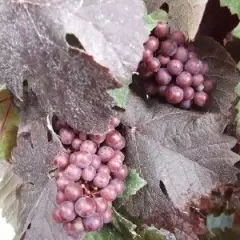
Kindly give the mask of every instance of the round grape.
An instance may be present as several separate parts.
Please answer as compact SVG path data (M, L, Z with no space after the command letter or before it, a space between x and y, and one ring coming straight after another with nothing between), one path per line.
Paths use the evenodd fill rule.
M198 92L202 92L204 89L204 85L202 84L200 85L194 89Z
M112 128L114 128L118 127L120 123L120 119L116 117L113 117L110 121L110 126L111 124Z
M168 56L159 55L157 58L159 59L161 66L166 66L170 60L170 57Z
M87 140L87 134L86 134L82 132L80 132L79 135L79 139L83 141Z
M127 166L125 165L123 165L118 171L113 173L113 175L117 178L121 180L123 180L127 177L129 172Z
M69 155L66 153L62 153L62 154L57 156L57 158L56 156L53 162L55 166L56 165L58 168L63 169L69 164Z
M118 179L114 179L112 180L111 180L109 185L113 186L114 187L117 194L117 196L119 196L124 192L125 188L125 184L122 180Z
M103 222L106 224L111 222L113 217L113 212L111 208L108 208L106 211L101 214L102 216Z
M123 164L121 160L112 159L108 162L108 166L111 172L113 172L117 171L121 168Z
M100 143L104 142L105 138L106 140L106 135L90 135L90 139L94 142L98 144L102 144Z
M203 91L207 93L211 93L215 88L215 82L211 80L205 80L203 83L204 88Z
M190 109L192 105L192 100L184 100L180 103L180 107L184 109Z
M105 199L101 197L97 197L96 199L95 197L96 207L96 212L101 213L105 212L106 211L108 207L108 203Z
M66 178L67 179L72 181L76 181L80 179L82 172L82 170L80 168L73 164L70 164L64 171L64 175Z
M83 169L82 176L82 178L86 181L92 181L94 178L96 174L96 169L92 166L87 166L87 167Z
M78 167L83 168L84 168L90 165L92 161L92 155L90 153L82 151L78 151L80 152L76 152L75 155L75 160L74 162Z
M167 38L169 33L169 27L167 23L158 23L158 24L153 31L154 36L155 36L161 40Z
M189 60L188 60L185 66L185 70L190 73L194 75L199 74L201 69L202 65L201 61L198 59L194 58Z
M197 54L194 52L189 52L188 55L188 59L190 59L197 58Z
M153 52L149 49L144 49L143 54L143 60L145 63L150 59L153 57Z
M92 166L96 169L98 169L100 167L101 163L101 159L98 155L94 154L92 155L92 159L91 166Z
M114 149L114 146L118 144L122 139L122 137L121 133L116 130L112 130L114 131L109 132L107 135L105 142L106 144Z
M93 180L93 184L97 187L99 188L103 188L107 186L109 184L110 178L111 178L109 174L102 172L98 172Z
M155 82L151 81L147 80L149 81L145 81L144 83L144 87L143 85L145 93L151 96L155 95L157 90L157 84Z
M65 197L64 193L62 191L58 191L56 195L56 203L60 205L60 204L66 200Z
M173 31L171 34L171 39L176 42L179 46L182 45L184 45L186 40L184 33L183 33L180 31Z
M174 86L169 86L166 91L165 94L166 99L169 103L173 104L177 104L181 102L183 99L184 94L182 89L177 86L176 86L172 85Z
M83 140L78 139L80 138L75 138L72 142L72 148L77 151L79 151L82 141Z
M117 194L114 187L110 185L104 188L100 191L101 196L107 201L113 201L117 198Z
M167 65L168 72L173 75L179 75L183 70L183 63L182 65L181 61L174 59L170 61Z
M158 86L157 90L157 94L162 97L165 96L166 90L168 87L166 86Z
M62 203L61 204L59 207L60 210L60 214L62 218L68 221L71 221L75 219L76 215L76 213L74 211L74 203L69 201L66 201Z
M110 170L107 165L101 165L98 170L98 172L102 172L107 174L110 175Z
M199 92L195 93L194 99L194 103L198 106L202 107L205 106L208 100L208 94L204 92Z
M204 79L203 75L199 74L195 75L194 74L193 79L192 86L195 87L197 87L203 83Z
M73 229L72 223L68 222L64 223L64 227L63 225L65 231L69 236L73 236L75 233Z
M64 173L61 171L56 171L55 174L55 179L57 179L61 177L64 177Z
M91 216L86 218L87 219L83 219L83 221L84 227L87 232L95 231L99 231L103 226L103 221L101 216L99 215L101 214L96 213L95 214Z
M184 93L184 95L183 99L186 100L191 100L194 96L195 91L194 90L192 87L187 87L183 89Z
M172 77L169 73L166 68L160 68L156 75L155 79L157 83L157 84L162 85L168 85L172 79Z
M188 52L186 48L182 47L178 47L177 50L178 51L174 54L173 58L178 60L182 62L183 63L185 63L188 59Z
M161 53L165 56L174 56L172 55L176 54L177 50L177 46L176 42L175 42L171 40L164 40L166 41L162 42L161 47Z
M150 72L157 72L161 66L160 62L158 58L153 57L149 59L146 64L147 64L147 68L149 71Z
M104 146L100 147L97 154L98 154L103 162L108 162L114 155L114 151L111 147L107 146Z
M65 189L64 194L67 200L74 201L75 201L80 197L83 195L83 191L82 187L78 184L73 182L67 185Z
M96 153L97 149L96 143L92 142L94 141L88 140L84 140L86 141L83 141L80 147L80 151L87 152L91 154L92 154Z
M84 227L83 223L82 218L78 217L76 219L71 222L73 230L75 231L73 232L80 232L84 231Z
M92 216L95 213L96 209L96 205L95 200L87 196L85 196L80 198L79 198L75 204L75 210L76 212L79 216L84 218Z
M124 154L120 151L116 150L118 151L115 151L114 155L111 159L111 160L115 159L113 160L121 160L123 162L125 158Z
M59 208L55 208L57 209L54 209L52 213L52 218L56 221L54 222L60 223L64 221L65 220L61 217L60 213L60 209Z
M178 75L176 79L176 83L179 87L183 88L191 86L193 80L192 79L192 75L188 72L184 71L182 72Z
M56 181L57 188L63 191L68 184L69 184L70 180L69 180L64 177L59 177Z
M125 148L126 142L125 138L122 136L120 141L114 146L114 150L123 150L121 149Z
M66 145L70 145L72 142L75 136L74 132L71 130L67 128L61 128L59 132L59 136L62 143Z
M159 45L160 44L158 38L154 37L155 36L150 36L148 40L146 41L144 45L145 49L148 49L152 51L153 52L155 52L157 49L158 51Z

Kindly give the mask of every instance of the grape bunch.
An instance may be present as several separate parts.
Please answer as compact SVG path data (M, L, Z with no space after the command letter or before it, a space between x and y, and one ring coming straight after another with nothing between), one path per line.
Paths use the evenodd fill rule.
M145 42L143 56L142 60L139 65L138 70L140 76L143 77L144 85L144 90L147 95L152 96L156 95L165 99L168 103L179 106L185 109L189 109L194 105L200 107L204 107L207 103L209 98L209 94L215 89L215 82L205 76L208 71L208 64L205 62L199 59L195 51L195 47L193 43L188 43L184 34L179 31L170 32L169 26L165 23L158 23L147 41Z
M125 157L122 151L125 146L125 139L116 128L121 122L115 117L110 123L109 132L104 135L88 135L82 132L76 132L64 123L57 121L55 128L63 145L67 149L66 153L56 156L53 162L57 168L55 176L58 191L56 197L57 208L54 209L52 213L53 219L58 223L63 223L64 229L69 236L77 238L77 236L81 235L85 232L98 231L102 228L104 224L111 222L112 218L112 202L123 193L125 189L125 185L124 181L128 174L128 169L124 162Z

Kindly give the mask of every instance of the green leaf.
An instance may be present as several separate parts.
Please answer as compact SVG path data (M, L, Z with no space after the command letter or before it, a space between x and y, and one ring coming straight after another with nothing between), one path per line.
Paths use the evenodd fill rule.
M240 72L240 62L238 62L237 67L237 68Z
M236 95L240 97L240 84L239 82L235 88L235 93L238 94Z
M17 113L8 90L2 90L0 93L0 160L8 160L10 156L12 148L16 145L17 128L19 120Z
M113 97L117 104L117 106L124 109L126 106L127 101L129 92L129 88L127 85L121 88L108 90L108 93Z
M138 239L140 240L165 240L165 239L162 235L161 231L157 229L153 226L149 227L148 227L140 231L139 230L139 235L142 237Z
M160 9L160 10L153 12L151 14L144 16L144 22L146 27L149 32L150 32L156 27L157 23L161 21L162 22L167 22L168 20L168 14L164 11Z
M123 198L127 198L127 197L135 195L137 192L138 191L147 184L147 182L139 176L139 175L135 169L132 169L127 178L125 183L126 187L126 188L122 196Z
M235 29L232 31L234 32L232 32L235 37L240 38L240 22Z

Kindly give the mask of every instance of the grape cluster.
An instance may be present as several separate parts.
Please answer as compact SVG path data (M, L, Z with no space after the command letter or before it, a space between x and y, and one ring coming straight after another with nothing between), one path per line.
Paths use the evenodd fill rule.
M200 107L204 107L207 103L209 98L209 94L215 89L215 82L205 77L205 75L208 71L208 64L205 62L199 59L195 51L195 47L193 43L188 43L184 34L179 31L170 32L169 26L165 23L159 23L152 32L152 33L148 40L145 42L144 47L143 58L139 65L138 70L139 74L144 80L144 89L146 94L150 96L157 95L162 98L163 98L169 103L180 106L181 108L188 109L193 105Z
M110 123L110 129L108 133L104 135L88 135L82 132L75 132L67 125L58 121L55 127L58 131L59 137L62 143L66 147L67 152L58 156L54 160L54 164L57 168L55 176L58 191L56 197L57 208L54 209L52 215L54 220L59 223L63 223L66 232L70 237L78 236L84 232L99 231L105 223L111 222L112 218L112 202L125 191L125 185L124 181L128 174L128 169L124 162L125 155L121 152L125 146L125 139L116 128L121 122L115 117Z

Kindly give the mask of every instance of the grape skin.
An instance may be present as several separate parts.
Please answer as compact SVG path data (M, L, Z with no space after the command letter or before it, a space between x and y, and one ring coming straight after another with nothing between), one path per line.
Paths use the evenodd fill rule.
M179 74L183 71L183 65L181 61L174 59L172 60L167 64L167 68L169 73L175 76Z
M89 140L84 140L86 141L83 141L80 147L80 151L84 152L88 152L88 153L92 154L96 153L97 149L97 147L95 143L93 141Z
M80 138L75 138L72 142L72 148L75 150L80 150L80 145L81 147L82 140L78 139Z
M103 162L108 162L114 155L114 151L111 147L107 146L103 146L99 148L98 153L97 153L99 157L100 157Z
M64 175L68 180L75 181L79 180L81 176L82 172L82 170L75 165L74 164L70 164L64 171Z
M201 60L199 60L195 58L188 60L185 66L185 70L190 73L194 75L196 75L200 73L202 65L200 61Z
M168 56L159 55L157 58L159 59L161 66L166 66L170 60L170 57Z
M162 40L163 39L167 38L167 37L169 33L169 26L165 23L158 23L158 24L155 28L153 32L154 36L155 36L160 39Z
M168 85L172 79L172 77L167 70L168 69L162 68L160 68L156 75L155 81L156 79L157 84L162 85Z
M160 62L158 58L153 57L151 58L146 62L147 68L149 72L157 72L161 66Z
M64 219L68 221L71 221L75 219L76 218L76 214L74 210L74 205L73 203L69 201L66 201L60 204L62 205L59 206L60 212L60 216Z
M208 100L208 96L207 93L203 92L198 92L196 93L195 94L194 98L194 102L197 106L201 107L205 106Z
M92 161L92 155L90 153L82 151L81 151L74 153L74 159L73 157L72 163L73 163L80 168L84 168L90 165ZM71 163L71 158L70 161Z
M86 218L87 219L83 219L83 221L84 227L87 232L95 231L99 231L103 226L103 221L101 216L99 215L101 214L96 213L95 214L91 216Z
M112 186L110 185L104 188L100 191L101 196L107 201L112 201L116 199L117 195L115 188Z
M117 196L119 196L123 193L125 189L125 185L123 181L119 179L113 179L115 180L111 180L110 184L108 184L114 187L117 194Z
M56 203L59 205L66 200L65 197L64 193L62 191L58 191L56 197Z
M53 162L58 168L63 169L69 164L69 155L66 153L64 153L60 155L55 158Z
M165 95L167 101L172 104L176 104L180 103L183 99L184 94L182 89L176 86L171 86L167 88Z
M207 93L210 93L214 90L215 86L215 82L211 80L205 80L203 83L204 88L203 91Z
M70 145L72 142L75 136L74 132L72 130L65 128L61 128L59 132L59 136L62 143L66 145Z
M110 223L112 220L113 216L113 212L111 208L109 208L104 212L102 213L103 223Z
M52 218L58 223L60 223L64 221L65 220L61 217L60 213L60 209L58 208L57 208L53 210L52 214Z
M165 56L174 56L172 55L176 54L177 50L177 46L176 42L175 42L171 40L165 40L167 41L163 41L161 45L161 53Z
M189 73L185 71L182 72L178 75L176 79L176 83L179 87L183 88L191 86L193 80L192 79L192 75Z
M71 201L75 201L80 197L83 195L83 191L81 186L79 184L72 182L70 183L66 186L66 187L64 191L64 195L66 199Z
M203 83L204 79L203 75L201 74L196 74L198 75L194 75L193 78L192 86L195 87L197 87Z
M87 167L83 169L82 173L82 177L85 181L89 181L89 182L93 180L96 174L96 169L92 166L87 166Z
M91 198L87 196L79 198L75 204L75 210L78 215L84 218L92 216L95 213L96 209L96 205L95 201Z
M180 31L175 31L171 33L171 39L174 41L180 46L185 44L186 38L184 34Z
M101 213L105 212L106 211L108 207L108 203L105 199L101 197L97 197L96 199L95 197L96 208L96 212Z
M110 176L109 174L102 172L98 172L93 180L94 185L100 188L103 188L107 186L109 182L111 177Z
M177 51L173 57L175 59L179 60L183 63L185 63L188 59L189 54L188 53L187 49L186 49L183 47L178 47Z
M155 36L150 36L148 40L146 41L144 45L145 49L148 49L152 51L153 52L155 52L159 47L159 43L160 45L158 38L154 37Z
M186 100L191 100L194 96L194 89L191 87L187 87L183 89L184 93L184 95L183 99Z

